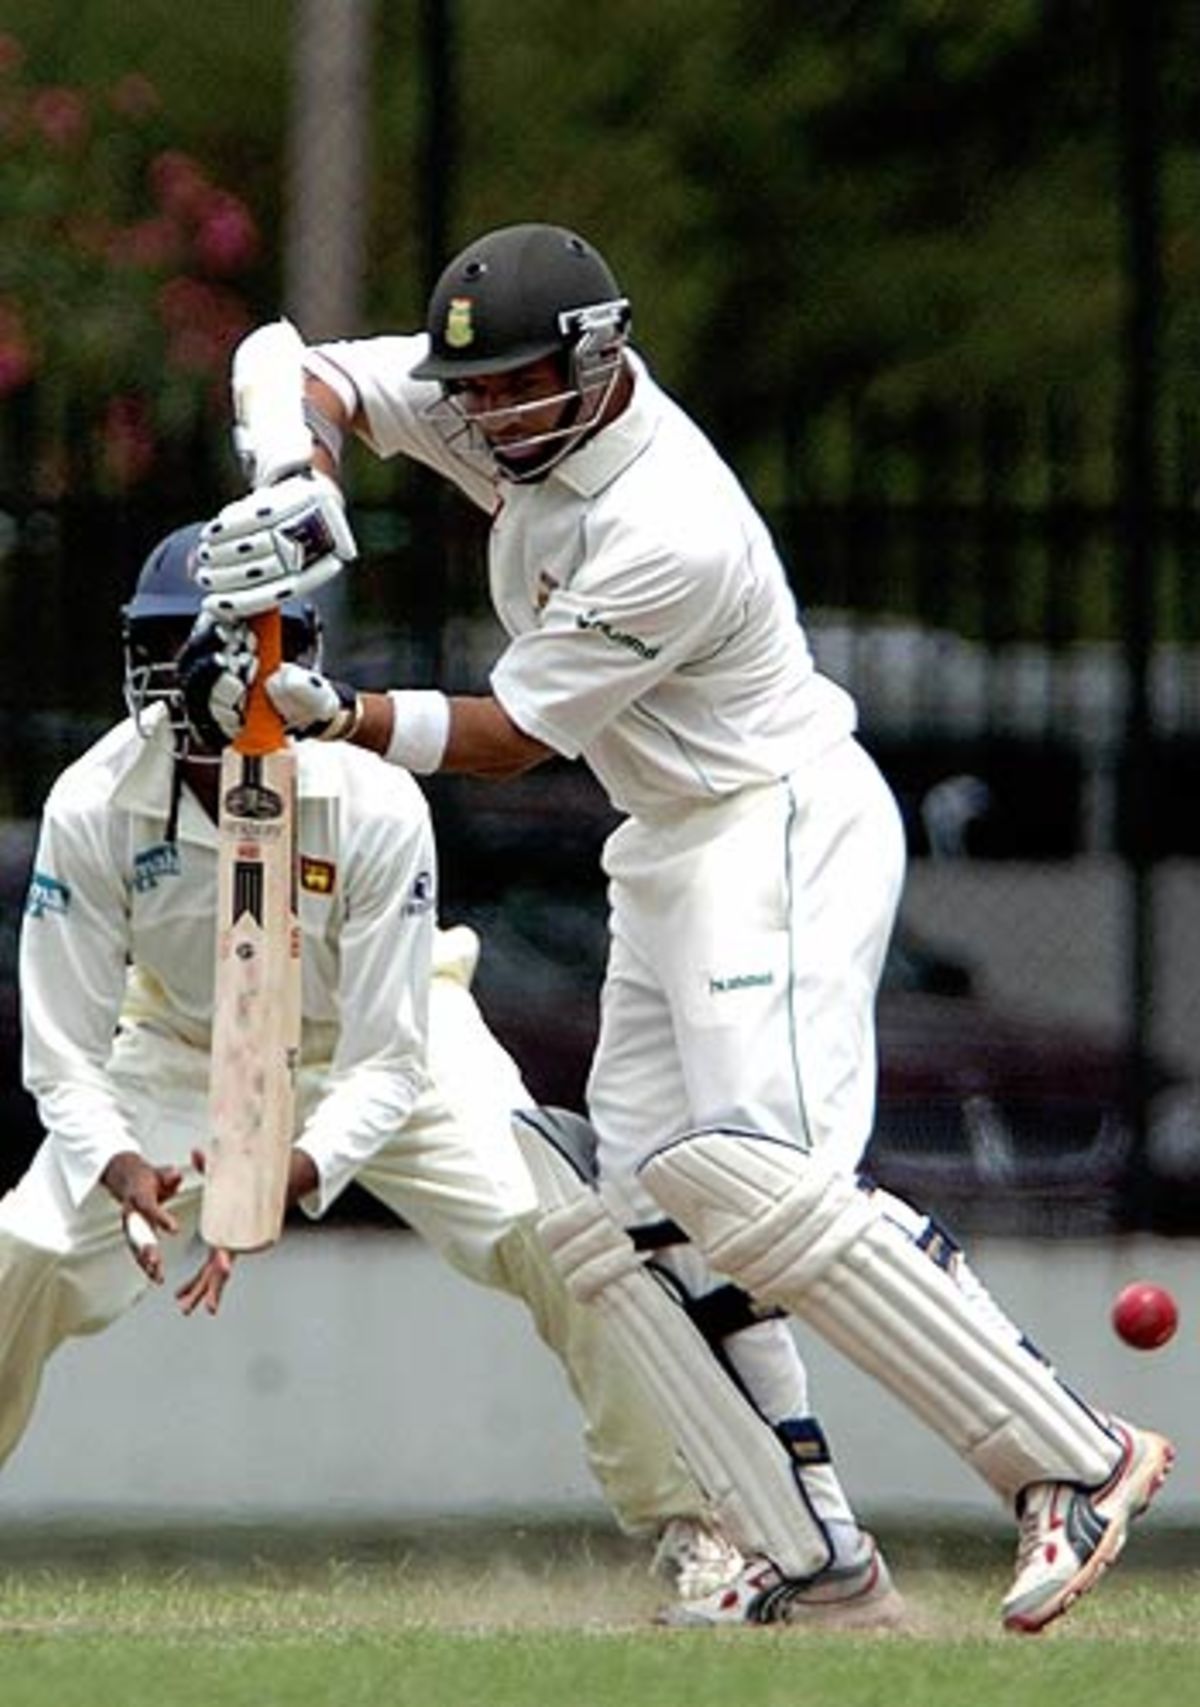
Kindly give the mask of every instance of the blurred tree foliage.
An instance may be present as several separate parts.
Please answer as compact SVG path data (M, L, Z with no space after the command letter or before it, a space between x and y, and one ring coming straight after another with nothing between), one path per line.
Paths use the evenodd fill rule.
M1 447L5 474L41 497L69 496L89 490L116 496L162 484L176 464L183 484L189 479L188 452L207 406L215 419L225 420L229 351L258 316L247 292L259 269L264 240L247 199L180 140L170 97L138 62L111 56L69 68L55 60L51 77L15 31L0 31L0 207L5 238L0 248L0 398L7 403Z
M446 216L452 246L487 226L533 216L576 225L601 244L634 300L637 336L665 380L708 422L768 499L844 479L845 420L907 418L917 408L968 413L1002 405L1054 407L1086 437L1119 397L1126 293L1117 54L1119 6L1096 0L712 0L522 0L446 0L458 118ZM1 24L25 41L31 69L53 81L112 80L136 68L159 88L176 147L192 150L251 205L264 236L264 259L248 288L261 313L276 310L292 4L267 0L252 9L221 0L190 10L161 0L5 0ZM411 325L421 313L424 197L418 178L425 66L419 0L373 0L372 209L368 315L372 325ZM1161 103L1165 371L1184 383L1200 347L1200 101L1192 70L1200 60L1200 9L1181 0L1154 0L1163 40ZM1089 466L1090 496L1111 491L1110 427Z
M968 412L990 402L1055 402L1084 422L1110 419L1119 387L1124 296L1116 7L1091 0L839 0L819 6L720 0L609 0L586 17L554 0L525 0L516 30L505 8L466 4L461 10L464 135L461 230L538 211L597 234L628 280L640 336L662 369L764 482L786 419L856 411L906 414L919 404ZM1155 0L1162 38L1164 357L1170 372L1190 374L1200 350L1200 102L1191 70L1200 60L1200 9L1175 0ZM833 472L819 461L840 443L832 432L814 446L813 478L824 485Z

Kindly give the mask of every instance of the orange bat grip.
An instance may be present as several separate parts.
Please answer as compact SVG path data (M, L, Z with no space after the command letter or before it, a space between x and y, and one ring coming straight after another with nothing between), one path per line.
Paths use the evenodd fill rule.
M283 720L272 704L264 685L269 676L277 669L282 661L282 616L277 609L253 617L249 620L258 640L258 670L248 693L246 713L242 729L232 744L239 753L256 756L274 751L285 745L286 737Z

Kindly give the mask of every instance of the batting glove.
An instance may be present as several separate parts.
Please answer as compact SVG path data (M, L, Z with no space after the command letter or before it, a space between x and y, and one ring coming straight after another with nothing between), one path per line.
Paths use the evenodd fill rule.
M292 736L325 740L343 739L353 734L361 718L361 703L357 691L349 684L328 678L310 668L289 662L281 665L265 682L266 693Z
M257 490L227 505L203 528L197 554L196 580L206 591L203 608L217 617L242 619L275 608L294 597L307 597L338 574L345 563L356 559L357 549L339 488L323 474L306 471Z
M219 751L239 734L243 725L248 689L258 673L257 636L242 622L221 622L203 613L177 658L176 670L188 722L199 743L211 751Z

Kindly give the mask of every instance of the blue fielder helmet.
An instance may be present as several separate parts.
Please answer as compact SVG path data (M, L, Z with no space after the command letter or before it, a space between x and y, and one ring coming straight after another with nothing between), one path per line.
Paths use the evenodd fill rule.
M205 592L193 578L203 523L195 522L174 529L155 545L142 564L132 597L120 610L125 669L124 695L129 713L141 728L143 715L153 704L165 704L172 730L186 732L187 722L176 669L176 659L200 613ZM280 607L283 621L283 652L286 659L316 665L320 655L321 620L314 604L292 600Z
M122 609L126 623L153 618L187 619L190 625L199 613L203 592L194 580L194 567L203 524L196 522L175 529L156 544L147 556L139 573L133 596Z

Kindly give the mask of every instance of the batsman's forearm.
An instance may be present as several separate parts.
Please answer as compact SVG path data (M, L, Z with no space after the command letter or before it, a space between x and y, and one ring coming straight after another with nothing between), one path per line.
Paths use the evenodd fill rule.
M449 696L449 726L443 754L437 770L500 779L520 774L552 756L550 749L518 728L493 696ZM396 740L397 699L402 707L406 694L360 693L361 715L352 738L354 743L404 764L403 739Z
M386 754L391 738L394 720L392 703L387 693L363 692L359 696L361 715L351 740L353 744L363 747L382 756Z

